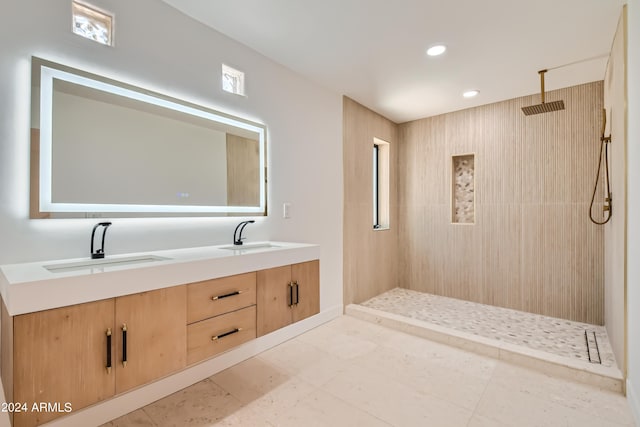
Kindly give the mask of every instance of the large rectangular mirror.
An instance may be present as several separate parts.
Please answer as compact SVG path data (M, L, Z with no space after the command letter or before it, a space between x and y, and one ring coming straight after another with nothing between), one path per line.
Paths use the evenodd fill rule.
M31 217L36 218L87 217L229 215L266 215L266 129L264 125L246 120L110 79L33 57L32 62L32 82Z

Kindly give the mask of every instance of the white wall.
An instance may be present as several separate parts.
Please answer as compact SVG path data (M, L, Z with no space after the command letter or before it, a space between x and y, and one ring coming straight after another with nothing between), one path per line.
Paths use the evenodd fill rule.
M640 209L640 122L638 118L640 114L640 63L640 0L628 0L628 66L627 70L628 82L628 185L628 227L627 242L628 274L627 278L628 368L627 395L637 424L640 425L640 262L640 223L639 219Z
M269 184L268 189L269 217L259 219L245 230L249 240L268 239L319 243L321 247L321 310L340 305L342 298L342 100L340 96L314 84L242 45L181 14L163 2L151 0L122 1L94 0L95 5L116 13L115 48L106 47L71 34L71 0L15 0L4 3L0 17L0 234L0 264L88 256L91 229L95 219L28 220L30 96L30 59L33 55L112 78L266 124L268 128ZM234 227L241 218L156 218L152 219L115 219L105 243L107 254L230 243ZM247 98L224 93L220 87L222 62L246 72ZM286 201L291 203L291 219L281 219L282 204Z

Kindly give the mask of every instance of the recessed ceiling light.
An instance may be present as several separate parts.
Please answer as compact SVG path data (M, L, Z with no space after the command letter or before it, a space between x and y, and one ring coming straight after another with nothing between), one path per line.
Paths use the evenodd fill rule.
M427 54L430 56L437 56L443 54L446 50L446 46L442 45L436 45L431 47L427 50Z
M478 90L471 90L463 93L463 97L467 98L471 98L476 96L481 92Z

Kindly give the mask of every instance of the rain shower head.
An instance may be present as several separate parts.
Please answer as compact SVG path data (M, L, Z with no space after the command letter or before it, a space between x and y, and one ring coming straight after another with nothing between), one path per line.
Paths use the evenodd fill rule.
M565 109L564 103L561 99L560 101L556 101L547 103L541 103L541 104L524 107L522 107L523 113L528 116L529 115L551 112Z
M558 101L554 101L549 103L545 103L545 94L544 79L544 75L548 70L545 69L538 72L540 76L541 84L541 104L534 105L532 106L522 107L522 111L526 116L543 113L551 112L565 109L563 100Z

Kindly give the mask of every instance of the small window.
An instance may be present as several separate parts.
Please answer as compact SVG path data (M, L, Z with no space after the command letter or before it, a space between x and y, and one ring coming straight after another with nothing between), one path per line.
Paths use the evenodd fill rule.
M227 92L243 96L245 96L245 78L243 72L223 64L222 67L222 89Z
M113 46L113 23L114 19L113 15L85 3L74 1L72 3L72 29L73 33L105 45Z
M389 215L389 143L374 137L373 150L373 220L373 230L382 230L389 229L390 224Z

